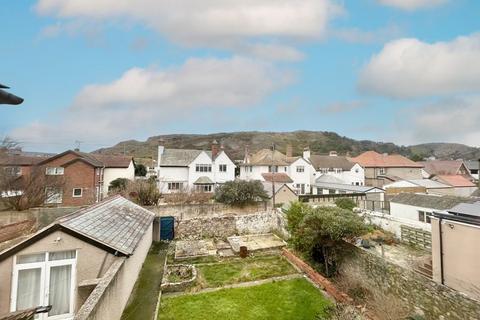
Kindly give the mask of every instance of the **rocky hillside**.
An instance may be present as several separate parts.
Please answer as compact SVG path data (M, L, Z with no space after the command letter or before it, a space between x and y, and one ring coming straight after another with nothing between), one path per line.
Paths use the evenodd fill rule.
M305 147L309 146L313 153L327 153L334 150L341 154L349 153L353 156L368 150L374 150L381 153L397 153L414 158L434 156L441 159L478 159L480 155L480 149L459 144L441 143L424 144L412 146L399 146L392 143L387 143L364 140L356 140L341 136L333 132L311 131L279 132L260 132L252 131L248 132L219 133L202 135L190 134L182 134L162 135L151 137L144 141L129 140L121 142L112 147L100 149L94 152L108 154L127 154L139 158L156 158L157 147L159 143L168 148L209 149L212 141L216 140L224 145L227 152L233 159L243 159L245 147L248 146L249 150L254 151L264 148L270 148L273 142L279 151L285 152L286 146L290 143L293 147L293 153L299 155Z

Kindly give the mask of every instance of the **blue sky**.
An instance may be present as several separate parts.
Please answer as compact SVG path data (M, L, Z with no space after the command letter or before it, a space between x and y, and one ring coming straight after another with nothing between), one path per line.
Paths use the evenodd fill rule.
M83 141L82 148L88 150L111 145L125 139L145 140L150 135L173 133L204 133L253 130L270 131L314 130L331 131L357 139L368 139L406 144L443 141L464 143L478 146L480 134L480 2L472 0L247 0L240 2L227 0L184 1L122 0L41 0L4 2L1 11L0 82L12 87L11 91L26 99L21 106L0 106L0 135L9 135L21 142L26 150L57 151L73 147L75 140Z

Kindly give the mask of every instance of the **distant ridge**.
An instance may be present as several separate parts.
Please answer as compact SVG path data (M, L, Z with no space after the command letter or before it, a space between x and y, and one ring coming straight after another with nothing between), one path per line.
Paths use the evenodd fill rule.
M126 154L139 158L156 159L157 147L160 141L166 148L209 149L212 141L217 140L223 144L227 153L235 160L243 159L246 145L253 152L263 148L271 148L273 142L279 151L285 152L287 145L291 143L294 155L300 155L305 147L310 147L312 153L325 154L333 150L343 155L348 153L353 156L368 150L372 150L382 153L398 153L418 161L421 158L433 156L439 159L463 159L467 160L480 158L480 149L460 144L450 143L431 143L408 146L400 146L393 143L378 142L366 140L355 140L333 132L319 131L268 132L249 131L245 132L218 133L208 134L174 134L153 136L143 142L134 140L123 141L111 147L99 149L93 152L105 154Z

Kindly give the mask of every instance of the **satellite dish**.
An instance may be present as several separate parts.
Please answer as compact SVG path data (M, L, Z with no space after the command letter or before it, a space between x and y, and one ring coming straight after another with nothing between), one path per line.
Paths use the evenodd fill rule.
M0 84L0 104L4 104L17 105L21 104L24 100L24 99L12 94L7 92L7 91L1 89L9 89L9 87L2 84Z

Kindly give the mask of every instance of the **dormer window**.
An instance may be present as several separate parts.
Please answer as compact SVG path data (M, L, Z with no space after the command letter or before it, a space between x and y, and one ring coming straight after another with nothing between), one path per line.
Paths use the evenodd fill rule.
M64 168L62 167L47 167L46 170L46 175L63 175L64 173Z

